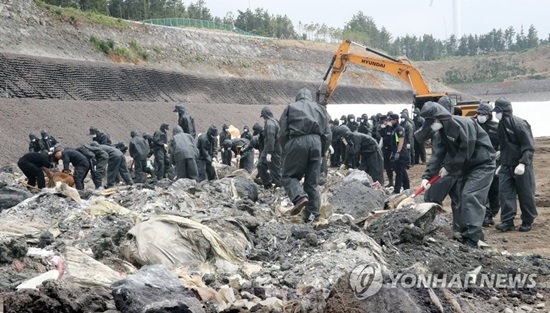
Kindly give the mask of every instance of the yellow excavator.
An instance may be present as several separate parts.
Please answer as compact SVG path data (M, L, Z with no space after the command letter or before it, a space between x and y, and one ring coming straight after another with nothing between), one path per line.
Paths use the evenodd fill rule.
M399 78L411 86L414 92L414 99L413 103L414 107L421 109L424 104L429 101L433 101L437 102L442 96L447 95L454 101L463 116L475 116L478 104L470 102L462 104L458 95L443 93L432 93L418 69L411 65L409 61L405 59L397 59L381 52L359 44L355 43L348 39L342 42L338 48L323 79L323 83L319 87L317 91L317 102L322 105L326 106L334 91L342 74L346 69L348 62L391 74ZM358 55L349 52L352 44L365 49L365 50L381 57L380 58ZM330 78L327 85L325 93L321 93L321 89L330 74Z

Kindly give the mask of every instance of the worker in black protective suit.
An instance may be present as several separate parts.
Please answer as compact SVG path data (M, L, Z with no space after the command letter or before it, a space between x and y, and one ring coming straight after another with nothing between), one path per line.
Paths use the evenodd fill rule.
M461 172L458 171L441 178L430 187L424 194L424 201L442 204L446 196L449 195L451 202L451 207L453 212L459 212L460 200L460 180ZM432 130L431 127L424 127L424 124L420 129L415 132L414 138L422 143L431 138L432 140L432 154L429 161L427 162L425 170L422 176L423 181L429 180L437 174L440 169L439 165L445 156L444 151L441 145L441 137L439 133ZM454 112L454 104L448 96L444 96L439 99L438 103L446 109L449 113ZM453 225L453 231L459 232L457 225Z
M58 140L49 134L46 130L42 130L41 133L40 145L43 153L51 153L55 147L55 146L59 144Z
M402 188L406 190L410 189L410 182L407 171L410 161L407 147L408 143L404 128L399 123L399 115L395 114L391 114L389 118L391 124L387 128L391 127L390 148L390 160L392 168L395 173L394 195L400 193Z
M253 135L250 133L249 128L249 127L245 125L243 128L243 132L240 137L243 138L247 138L245 139L251 140Z
M488 135L472 118L457 116L452 116L450 112L438 103L426 102L421 111L421 115L426 119L424 127L429 127L434 131L440 134L440 138L438 150L441 156L435 165L439 168L439 175L444 177L451 173L460 172L460 205L457 211L453 213L453 223L461 235L463 244L476 248L479 240L483 240L482 226L485 215L485 205L487 201L488 192L494 175L495 167L495 153ZM428 182L424 179L421 186L429 188Z
M252 142L245 138L234 138L231 140L232 144L230 150L235 154L238 164L238 168L245 169L250 173L252 172L254 163L254 142L259 137L254 136Z
M52 177L52 173L49 169L50 165L50 159L49 155L38 152L29 152L21 157L18 161L17 165L21 170L27 178L27 184L31 186L39 185L37 187L40 189L45 188L45 182L44 171L48 177Z
M215 144L218 140L218 131L215 125L211 125L208 129L206 133L200 134L197 140L197 147L199 151L199 156L197 160L197 163L199 175L199 182L203 181L207 179L212 180L216 179L216 171L214 165L217 161L216 155L217 155Z
M189 114L186 114L185 106L181 103L179 103L175 105L175 108L173 112L177 112L178 116L178 125L182 128L185 133L189 134L194 138L196 138L196 130L194 120Z
M221 155L222 164L226 165L231 166L231 163L233 155L232 147L233 143L231 139L225 139L221 144L222 148ZM246 139L244 138L239 138L242 139Z
M372 135L372 126L370 122L367 114L362 114L360 123L358 128L358 132L368 135Z
M348 114L347 119L346 125L352 132L357 131L359 127L359 123L356 121L355 116L354 114Z
M282 171L282 181L286 192L294 205L290 215L298 215L305 206L304 220L307 222L311 220L315 221L319 219L320 197L318 187L322 157L327 151L331 142L331 132L328 125L327 113L325 109L314 101L308 89L302 88L296 97L296 101L286 107L280 118L280 130L279 139L284 152ZM300 184L300 180L304 177L303 188Z
M103 180L106 174L109 157L108 153L101 148L97 142L91 142L93 143L83 145L76 149L89 159L90 167L90 171L92 176L92 180L96 189L101 189L103 186Z
M405 109L401 112L400 117L400 125L404 128L405 132L405 137L407 141L407 145L406 147L409 153L409 167L413 165L414 155L414 124L412 120L411 120L407 109Z
M89 135L92 136L92 140L96 142L101 145L112 145L112 143L110 137L107 133L100 132L97 127L92 126L89 130Z
M222 130L219 134L219 145L221 152L221 156L222 164L228 164L232 161L230 160L228 161L224 159L224 152L223 142L226 140L231 140L231 134L228 130L228 128L227 124L223 124L222 126Z
M496 152L496 167L500 166L500 154L498 128L498 122L493 120L492 111L492 106L487 103L480 103L477 109L477 115L476 119L481 127L489 136L493 148ZM500 209L499 198L499 182L498 175L495 174L488 193L488 201L485 206L486 210L485 218L483 224L484 227L494 225L493 217L497 215Z
M531 129L531 127L527 121L514 115L511 102L505 98L500 98L495 101L495 108L493 109L499 122L498 128L500 148L500 166L498 171L499 185L499 195L501 210L501 224L497 225L496 229L503 231L514 230L514 220L517 210L516 197L519 202L521 213L521 217L522 223L518 230L524 232L530 231L533 223L538 214L537 213L535 198L535 180L533 168L534 140Z
M371 176L374 182L378 181L382 185L384 185L384 162L382 152L379 146L378 142L376 142L372 136L358 132L353 132L345 126L339 126L337 131L341 137L345 139L349 153L345 164L349 164L352 157L359 155L361 156L361 162L358 169L364 171Z
M143 179L144 171L147 166L147 160L150 149L148 141L144 138L139 136L136 131L132 130L130 134L131 138L129 145L129 155L133 158L134 174L134 181L137 183L142 183Z
M153 148L155 167L155 171L156 179L160 180L167 177L168 170L170 165L169 159L167 154L168 152L168 143L167 132L170 126L166 123L162 123L159 130L153 134Z
M386 172L388 179L388 184L386 184L386 187L390 187L394 186L393 173L393 169L391 160L391 156L392 134L393 130L387 116L383 115L379 118L380 124L379 132L381 139L382 143L381 147L383 155L384 161L384 168Z
M426 163L426 151L425 144L418 141L415 136L413 136L414 144L414 160L413 164L418 164L422 161L421 165ZM414 130L415 132L421 128L423 128L422 127L424 123L424 118L420 116L420 111L417 107L413 111L413 120Z
M337 133L336 131L340 125L340 120L336 119L335 118L332 122L332 126L329 126L331 130L332 136L331 146L333 147L333 151L335 151L331 154L331 158L330 161L331 167L339 167L342 163L342 155L346 152L342 150L343 143L341 142L341 138Z
M176 173L176 179L186 178L198 181L199 177L196 160L199 156L199 152L194 139L190 134L185 133L180 126L176 126L173 130L173 138L170 144L170 155L171 163L175 165Z
M34 152L40 152L43 150L40 142L42 142L32 133L30 133L29 136L29 146L28 151L29 153Z
M87 175L90 168L90 164L88 159L81 153L74 149L60 149L57 146L53 154L56 161L63 160L63 173L70 173L70 164L73 164L74 170L72 174L74 179L75 185L76 190L84 190L84 180Z
M260 117L264 119L263 136L264 134L264 148L259 158L257 166L264 188L268 189L274 187L282 187L281 176L281 152L282 154L281 146L278 139L280 130L279 122L274 117L269 107L265 106L261 111Z
M381 122L382 114L380 113L375 114L377 115L372 116L372 135L374 139L378 142L380 142L381 136L381 131L380 133L382 123Z
M115 186L118 181L119 174L124 181L126 185L132 185L133 183L127 164L126 159L123 153L118 149L112 146L108 145L99 145L93 141L90 145L91 147L98 146L102 150L108 154L107 180L106 188L111 188Z

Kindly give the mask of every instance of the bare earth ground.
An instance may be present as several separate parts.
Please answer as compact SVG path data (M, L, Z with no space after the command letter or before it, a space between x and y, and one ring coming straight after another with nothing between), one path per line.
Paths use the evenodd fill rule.
M488 244L496 248L500 251L505 250L513 254L520 253L524 255L537 254L550 258L550 246L548 243L548 229L550 229L550 170L548 156L550 149L550 137L540 137L536 139L536 146L534 158L534 165L536 180L536 196L538 213L539 215L535 221L531 232L523 233L516 231L503 233L494 229L494 227L489 228L485 228L485 238ZM423 165L416 165L408 172L411 179L411 188L416 188L420 186L421 176L424 169ZM515 222L516 227L521 225L520 210L518 205L518 213ZM447 198L443 206L450 216L450 206L450 202ZM497 224L500 220L500 214L495 220Z

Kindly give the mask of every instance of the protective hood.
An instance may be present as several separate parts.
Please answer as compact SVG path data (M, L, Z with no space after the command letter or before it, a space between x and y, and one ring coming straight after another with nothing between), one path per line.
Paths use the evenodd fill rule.
M89 135L91 135L98 134L99 132L99 130L95 127L90 127L89 131Z
M265 106L266 107L262 108L260 117L267 118L271 118L273 117L273 113L271 111L269 107Z
M402 110L401 113L402 114L406 114L408 117L409 113L408 108L407 110L406 108Z
M441 104L429 101L430 102L426 102L422 108L420 115L425 118L436 118L443 121L444 120L450 120L451 118L451 113L442 105Z
M347 119L349 121L353 119L355 119L355 115L353 114L348 114Z
M165 123L162 123L160 127L160 129L163 133L164 132L169 129L169 124Z
M223 141L222 146L227 149L231 148L232 146L232 141L233 140L227 139Z
M366 122L368 119L368 115L366 114L362 114L361 117L362 120Z
M490 104L486 103L480 103L477 109L477 113L483 115L490 115L493 108L492 108Z
M312 95L310 91L306 88L301 88L303 89L300 89L295 99L296 102L304 100L308 101L312 101Z
M132 138L139 136L138 135L138 133L134 130L132 130L130 134Z
M180 133L183 133L183 131L182 127L178 125L179 126L176 126L173 130L173 136L174 136Z
M334 119L333 122L334 125L337 126L340 124L340 120L338 119Z
M29 135L29 139L31 140L35 139L33 140L37 139L36 135L35 135L31 133Z
M227 124L223 124L222 126L222 130L225 131L228 129L228 128Z
M447 111L451 113L451 115L454 114L454 105L450 98L447 96L442 96L438 101L438 103L444 107Z
M99 147L99 143L95 141L92 141L89 145L89 146L94 147Z
M176 104L174 111L172 112L178 112L183 114L185 113L185 109L183 105L182 104L178 104L177 106Z
M211 137L215 137L218 136L218 131L215 125L212 124L208 129L207 131L207 135Z
M49 136L48 132L46 130L42 130L41 132L41 136L44 138Z
M511 101L504 97L501 97L495 101L495 108L492 110L498 113L500 111L504 114L512 114L513 112Z
M416 107L413 111L413 113L419 115L420 114L420 110L417 108Z
M255 123L253 126L253 131L257 132L261 132L263 129L263 128L259 123Z
M335 134L338 136L344 137L348 137L353 134L352 133L350 129L347 126L343 125L342 126L338 126L335 131Z

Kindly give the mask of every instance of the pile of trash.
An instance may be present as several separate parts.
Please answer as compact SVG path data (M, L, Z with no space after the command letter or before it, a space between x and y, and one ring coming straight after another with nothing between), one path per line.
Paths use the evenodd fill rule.
M460 312L498 311L510 307L539 306L549 293L550 261L539 256L518 256L486 247L482 249L471 249L455 241L448 217L440 206L407 197L409 193L389 197L386 190L370 184L370 178L361 171L330 171L322 190L321 222L305 225L301 218L284 215L292 205L282 189L262 190L248 173L226 169L222 178L216 181L197 183L191 180L170 181L98 191L79 192L62 185L40 191L29 191L18 184L23 176L12 168L0 169L0 199L12 199L0 212L0 287L5 312L350 312L445 312L454 310ZM521 289L459 289L406 288L391 285L393 276L407 274L454 274L507 273L511 271L537 274L537 287ZM376 264L382 287L367 299L362 299L357 287L357 268L363 264Z

